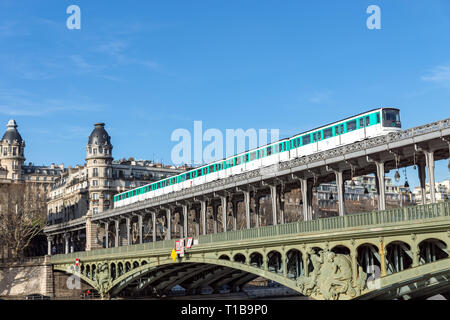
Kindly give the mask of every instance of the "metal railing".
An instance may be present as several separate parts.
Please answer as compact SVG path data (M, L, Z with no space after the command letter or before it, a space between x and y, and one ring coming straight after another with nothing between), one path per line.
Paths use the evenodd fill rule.
M379 211L375 211L357 214L351 214L343 216L319 219L308 221L300 221L291 223L240 230L198 236L199 244L200 245L230 241L235 241L250 240L258 238L268 238L286 235L325 232L331 230L347 229L368 226L391 224L410 221L431 219L439 217L450 216L450 201L439 203L415 206ZM159 249L171 249L175 247L175 239L140 244L88 251L63 254L52 256L52 263L69 259L94 257Z

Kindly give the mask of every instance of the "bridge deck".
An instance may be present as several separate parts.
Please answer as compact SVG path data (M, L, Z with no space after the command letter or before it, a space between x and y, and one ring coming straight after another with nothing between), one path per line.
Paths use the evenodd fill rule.
M293 240L310 241L318 237L349 238L352 233L361 237L361 231L371 233L366 235L374 238L374 234L391 230L396 233L400 233L403 228L410 232L409 226L421 224L425 227L437 225L441 227L450 223L450 201L441 203L407 207L389 210L347 215L342 217L334 217L308 221L302 221L278 225L198 236L199 245L192 248L193 252L199 250L206 251L211 250L224 246L236 245L243 246L259 245L263 242L289 243ZM119 255L131 256L141 253L159 255L167 255L175 246L175 239L162 241L152 242L141 244L65 254L53 255L51 260L54 264L72 262L76 258L85 260L107 258Z

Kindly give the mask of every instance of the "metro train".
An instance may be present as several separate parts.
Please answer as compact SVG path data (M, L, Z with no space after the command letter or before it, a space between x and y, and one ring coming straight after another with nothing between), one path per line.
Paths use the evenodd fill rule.
M401 131L400 110L395 108L378 108L335 122L322 126L276 142L229 157L159 181L118 194L114 196L114 207L116 208L140 201L188 188L249 171L312 154L318 152L382 135L395 131Z

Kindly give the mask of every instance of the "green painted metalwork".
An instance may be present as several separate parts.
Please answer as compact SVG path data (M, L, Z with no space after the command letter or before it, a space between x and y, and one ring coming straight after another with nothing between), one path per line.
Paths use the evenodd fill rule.
M76 258L80 259L82 279L86 280L103 295L110 293L116 294L123 288L151 272L165 269L175 264L199 264L199 268L205 264L227 267L244 272L242 279L246 280L245 273L261 276L279 283L316 299L353 299L384 290L386 286L391 286L398 279L405 280L425 270L424 266L435 265L444 270L450 270L450 202L390 210L378 211L316 220L199 236L199 245L186 250L185 256L174 261L169 255L175 245L175 240L171 240L61 255L52 256L51 260L55 269L67 272L74 263ZM381 276L381 287L370 287L370 276L374 271L370 268L378 268ZM295 250L296 268L303 271L290 272L292 261L289 260ZM191 285L208 283L207 279L197 279ZM190 274L180 269L178 276L188 278ZM166 283L178 283L175 278ZM164 288L164 282L157 285ZM227 256L229 260L220 259ZM253 261L258 256L263 257Z

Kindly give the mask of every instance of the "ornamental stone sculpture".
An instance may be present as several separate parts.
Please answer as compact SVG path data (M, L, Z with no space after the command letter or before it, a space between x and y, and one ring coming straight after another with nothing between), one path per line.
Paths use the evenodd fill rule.
M110 286L111 282L109 270L109 267L107 263L101 263L103 264L99 264L97 273L96 277L97 287L102 299L103 299L107 289Z
M353 298L363 290L365 286L365 282L367 275L359 267L359 281L354 283L353 278L352 265L350 257L344 254L337 254L328 250L320 250L317 255L310 248L307 253L309 256L314 268L308 277L301 277L297 279L297 285L302 293L307 296L312 296L321 297L326 300L333 300Z

